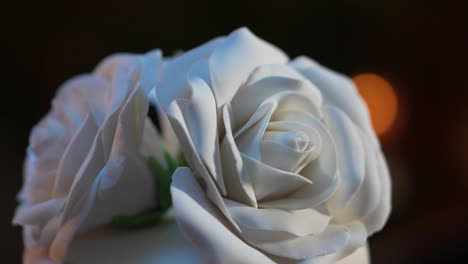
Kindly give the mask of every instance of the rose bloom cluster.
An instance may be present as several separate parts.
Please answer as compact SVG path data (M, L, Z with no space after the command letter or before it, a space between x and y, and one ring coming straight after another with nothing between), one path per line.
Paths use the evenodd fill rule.
M390 213L391 187L389 172L377 138L372 128L366 106L349 78L333 71L304 56L292 60L281 50L257 37L244 27L224 37L217 38L175 57L163 58L159 51L142 54L117 54L106 59L91 73L75 77L62 86L53 100L51 110L32 130L24 168L24 184L18 196L20 202L12 222L23 227L24 251L23 262L28 264L41 263L209 263L370 264L367 238L382 229ZM116 215L136 215L161 206L161 193L171 193L173 207L163 220L151 226L130 231L117 228L111 224ZM162 172L151 170L147 159L153 159L165 169L174 167L170 189L161 189ZM150 105L157 109L159 126L147 115ZM176 169L172 162L180 153L184 155L185 163Z

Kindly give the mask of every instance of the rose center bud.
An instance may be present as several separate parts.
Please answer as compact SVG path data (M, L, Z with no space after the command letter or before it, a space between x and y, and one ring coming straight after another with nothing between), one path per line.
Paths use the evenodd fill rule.
M297 151L304 152L308 148L310 141L309 137L303 132L302 131L298 131L296 135L295 134L294 146Z
M303 164L308 160L307 158L315 148L316 145L312 142L310 137L305 132L298 130L289 130L287 131L266 131L262 140L261 149L262 161L266 164L278 169L290 172L298 172L307 164Z

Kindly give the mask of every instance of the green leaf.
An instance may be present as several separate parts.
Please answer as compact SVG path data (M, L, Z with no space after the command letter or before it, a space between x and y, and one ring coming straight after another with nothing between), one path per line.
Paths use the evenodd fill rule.
M178 165L174 160L170 154L167 150L164 150L164 157L166 161L168 166L168 171L170 172L171 176L173 172L177 169Z
M151 155L148 159L148 162L150 167L153 171L156 177L167 174L167 171L161 163L153 157Z
M180 167L188 167L188 164L186 160L185 159L183 152L180 152L178 159L179 168Z
M170 191L170 187L172 179L171 178L172 174L168 172L166 175L162 175L158 177L159 195L159 206L161 209L165 209L170 208L170 207L172 203Z
M149 157L148 161L155 174L156 178L157 190L158 190L157 195L158 204L160 209L165 210L169 208L172 204L170 190L171 178L173 171L178 167L174 161L170 156L168 152L164 152L165 158L169 167L166 170L161 163L153 157Z
M126 215L120 215L112 217L112 224L119 227L126 229L138 229L146 227L155 224L160 223L164 217L167 210L162 211L160 210L152 210L150 211L144 212L138 215L134 215L130 216Z

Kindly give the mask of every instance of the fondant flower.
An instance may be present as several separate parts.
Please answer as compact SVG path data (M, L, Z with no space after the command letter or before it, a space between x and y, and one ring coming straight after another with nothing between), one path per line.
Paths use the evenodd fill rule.
M147 117L148 107L148 93L154 86L161 61L159 51L140 56L124 54L111 56L100 63L94 72L76 77L66 82L59 90L52 103L52 109L33 129L25 163L24 184L19 196L20 204L15 214L14 223L22 226L25 246L23 262L28 264L37 263L64 263L73 240L77 235L94 227L110 223L114 216L136 214L155 206L156 189L155 176L149 168L147 160L150 155L163 161L162 142L154 126Z
M390 210L390 183L388 170L377 139L371 127L367 110L351 81L346 77L332 71L305 57L290 61L282 51L258 38L245 28L234 31L229 36L215 39L165 63L157 89L157 97L167 115L178 138L190 168L179 168L174 174L171 189L176 218L187 236L199 247L209 261L216 263L336 263L364 246L368 237L383 227ZM368 262L365 257L354 262L360 264Z

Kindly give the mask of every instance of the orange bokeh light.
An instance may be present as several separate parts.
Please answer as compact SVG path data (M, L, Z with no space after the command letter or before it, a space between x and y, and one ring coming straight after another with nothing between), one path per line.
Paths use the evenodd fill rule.
M365 101L369 109L372 124L377 134L382 135L390 130L390 129L395 122L397 117L398 107L398 100L395 91L387 81L378 75L370 73L360 74L353 77L353 81L357 87L359 92Z

